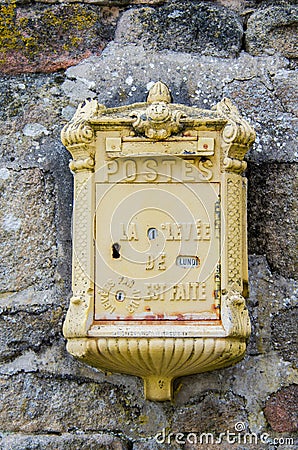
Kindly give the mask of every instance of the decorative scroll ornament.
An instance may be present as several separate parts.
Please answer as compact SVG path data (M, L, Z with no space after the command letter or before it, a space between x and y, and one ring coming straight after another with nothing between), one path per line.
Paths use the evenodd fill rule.
M74 172L84 170L93 170L94 162L94 147L92 144L94 140L94 131L88 120L96 114L99 114L101 110L105 109L104 105L99 105L96 100L87 99L87 100L80 104L72 120L62 129L61 136L62 142L72 155L73 159L69 165L70 169Z
M180 120L184 115L182 111L177 110L173 110L167 105L171 100L171 95L166 85L161 82L156 82L149 92L147 100L147 106L146 110L134 111L130 116L135 119L132 125L135 130L138 134L143 134L150 139L159 140L163 140L180 131L184 127Z
M240 173L244 171L247 165L243 158L255 139L255 131L245 119L241 117L238 110L235 105L233 105L230 99L225 98L213 108L218 112L219 116L226 118L228 121L222 132L222 138L224 142L223 146L225 150L223 161L224 170Z
M249 337L251 332L251 328L249 316L244 297L240 295L238 290L230 289L227 295L225 300L222 304L222 314L224 326L227 331L229 336L234 337L240 337L245 338Z

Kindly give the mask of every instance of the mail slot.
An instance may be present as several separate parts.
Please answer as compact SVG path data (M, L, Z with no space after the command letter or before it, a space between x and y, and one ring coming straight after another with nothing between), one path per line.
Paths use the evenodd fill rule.
M246 216L246 178L242 175L247 165L243 159L255 137L254 131L228 99L224 99L210 111L172 103L169 89L160 81L151 88L146 102L109 109L93 100L87 100L79 106L75 115L62 131L62 141L72 155L70 168L74 175L73 238L73 293L64 325L68 351L80 360L103 370L132 374L143 378L146 398L153 400L170 400L173 395L173 380L178 377L212 370L233 364L243 357L250 330L250 323L245 304L248 282L247 271Z

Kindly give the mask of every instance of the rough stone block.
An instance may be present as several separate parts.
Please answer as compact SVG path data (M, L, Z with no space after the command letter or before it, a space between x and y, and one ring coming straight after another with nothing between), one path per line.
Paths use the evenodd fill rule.
M293 432L298 431L298 417L297 413L298 409L298 384L294 384L281 389L277 392L271 395L267 401L264 411L267 420L274 431L281 432Z
M38 72L52 72L75 64L92 54L100 54L106 43L112 39L116 21L119 11L117 7L107 8L109 7L88 6L77 4L70 4L47 6L17 7L15 0L0 6L0 72L7 73Z
M64 78L61 74L50 75L33 75L5 76L1 77L0 102L3 106L0 110L0 188L1 220L0 224L1 246L5 247L0 265L7 275L1 278L1 290L17 291L32 285L32 276L37 280L36 289L44 289L57 282L66 289L65 298L68 294L71 276L71 232L72 176L68 168L70 156L60 141L60 132L65 122L62 116L63 107L67 103L59 88ZM21 221L19 229L14 232L3 229L5 214L17 216ZM50 267L45 267L41 260L47 256L51 257ZM45 246L50 240L52 244L47 251ZM25 262L26 266L21 266Z
M1 428L7 432L12 432L54 434L71 432L75 431L89 433L96 433L108 430L112 434L120 433L134 439L140 438L147 435L155 435L160 427L167 427L168 423L161 405L147 402L133 393L129 393L125 388L104 382L98 383L70 376L62 376L58 374L48 375L37 373L18 373L0 377L2 400L0 415Z
M288 113L291 113L297 117L298 115L298 78L296 70L287 70L283 69L277 71L274 77L274 85L275 93L285 111Z
M19 431L29 433L42 432L61 433L76 429L81 430L87 430L117 429L118 425L125 420L125 411L119 406L117 413L111 406L112 397L109 401L109 390L95 383L84 384L69 380L62 380L51 377L42 377L35 374L21 374L6 378L4 376L1 381L2 395L2 406L1 417L2 429L13 432Z
M56 233L54 219L54 211L55 205L53 200L54 194L53 180L37 168L18 170L10 170L2 168L0 199L1 203L0 214L0 247L1 251L0 282L0 291L5 292L19 291L35 284L38 289L47 289L53 284L56 261Z
M279 353L282 360L295 362L295 353L297 341L297 332L295 322L295 316L297 300L297 282L271 272L268 266L265 256L250 255L249 260L249 296L247 300L247 305L250 315L252 327L252 332L249 340L247 352L251 355L270 354L275 348ZM286 327L283 325L287 323Z
M51 345L53 341L61 339L62 335L62 322L64 315L64 309L59 305L51 303L51 294L55 298L53 291L38 293L31 289L26 293L22 293L22 305L15 303L11 295L8 303L6 299L1 299L1 306L0 325L1 329L0 342L1 349L0 352L0 361L4 362L21 355L29 349L37 351ZM38 306L36 303L37 296L40 303Z
M235 424L239 421L246 422L246 416L244 400L231 393L227 393L226 395L221 395L213 391L206 391L204 394L196 398L192 398L191 404L176 409L173 416L172 432L176 433L180 432L185 433L193 432L197 433L212 432L217 433L229 429L233 429Z
M298 343L298 331L297 327L298 317L298 307L294 307L286 310L280 311L279 314L274 315L272 322L272 342L273 346L280 354L284 360L293 362L296 367L298 367L298 357L297 353Z
M296 201L297 195L297 164L289 164L265 163L259 165L250 163L248 172L249 186L248 209L249 253L260 255L266 254L267 260L272 270L278 272L288 278L292 278L297 279L298 268L297 265L297 205Z
M118 24L115 37L116 42L123 44L135 44L142 45L146 48L152 48L158 50L170 50L188 52L193 52L205 55L228 57L236 56L240 50L243 31L241 21L235 12L215 3L207 2L192 3L179 1L170 3L156 10L152 8L131 9L123 14Z
M298 6L290 2L284 4L280 2L282 4L276 5L272 4L266 8L263 8L255 12L249 19L247 25L246 37L245 41L247 51L254 55L271 54L277 51L288 58L297 58L298 54L297 46L298 14Z
M297 161L298 157L297 148L297 117L293 112L292 102L286 99L292 96L294 102L296 94L295 91L295 73L290 70L284 70L284 74L282 79L278 68L270 68L269 59L267 67L259 65L263 58L253 58L257 68L257 73L252 78L244 80L244 77L236 74L234 79L231 83L227 83L223 90L224 95L230 98L234 101L241 112L248 118L255 128L256 134L256 140L252 148L247 154L246 159L251 162L292 162ZM284 94L287 89L287 95Z
M128 448L124 440L107 434L97 434L95 433L90 435L65 433L60 436L42 435L28 435L16 434L0 435L1 441L1 446L2 450L41 450L45 449L50 450L72 450L76 449L85 450L127 450Z

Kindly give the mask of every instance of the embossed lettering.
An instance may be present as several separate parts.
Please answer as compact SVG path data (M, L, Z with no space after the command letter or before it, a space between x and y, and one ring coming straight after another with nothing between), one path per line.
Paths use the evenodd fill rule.
M127 229L124 223L120 223L122 235L120 238L120 240L125 241L138 241L139 239L138 240L137 224L133 222L132 222L128 224Z
M165 253L162 253L159 258L158 263L158 270L166 270L165 261L166 256Z
M185 161L183 165L182 163L182 177L183 181L195 181L194 172L194 160L192 160L188 162Z
M180 241L181 239L181 225L176 223L164 223L162 224L161 225L161 229L165 231L164 232L165 240L169 240Z
M147 255L146 270L152 270L154 267L154 257L150 254Z
M156 268L159 270L166 270L165 259L166 259L166 255L165 253L161 253L159 256L154 258L155 257L151 254L148 254L147 257L146 266L146 270L151 270L155 268Z
M203 176L204 180L209 181L212 179L213 175L213 173L211 169L210 171L210 167L213 167L213 164L211 160L210 159L206 159L206 160L201 159L199 162L199 169Z
M135 283L135 280L124 276L120 276L118 279L118 284L126 285L127 287L132 288Z
M130 314L134 313L139 306L140 304L140 300L136 298L132 298L126 306L126 309ZM139 290L138 292L140 292Z
M206 240L210 240L211 236L211 232L210 225L209 223L202 222L201 220L197 220L196 223L196 235L195 240L197 241Z
M169 182L171 182L173 177L173 167L176 163L176 161L174 160L163 160L162 163L166 168L167 169L167 173L165 174L167 177Z
M113 160L114 161L108 161L104 167L106 172L105 175L106 175L105 178L106 181L109 181L110 176L113 175L118 172L119 166L118 167L118 162Z
M178 256L176 259L176 264L181 267L186 268L195 268L199 266L199 258L195 256L194 257L188 256Z
M109 299L109 294L106 292L99 292L100 296L100 300L102 305L105 310L111 312L109 313L113 313L114 312L116 308L111 302Z
M145 287L147 291L146 290L145 300L150 301L155 300L159 300L163 301L164 299L164 295L167 286L166 283L145 283Z
M181 226L182 230L183 237L185 241L189 241L191 236L192 226L192 224L190 223L183 223L179 226Z
M210 159L203 158L199 161L189 160L179 160L157 157L159 158L138 159L126 158L108 161L104 167L104 181L111 182L118 180L129 183L134 181L141 182L153 182L157 181L168 182L182 182L209 181L213 178L213 170L212 172L213 163Z
M195 224L191 223L171 223L167 222L160 225L160 227L163 231L164 239L167 241L189 241L192 237L195 241L206 240L211 240L211 231L210 224L206 222L202 222L199 218Z
M158 174L157 170L155 170L158 166L158 164L156 160L152 159L149 159L144 162L145 171L144 176L145 180L150 182L154 181L158 178Z
M131 182L136 180L137 174L137 167L136 162L137 161L128 159L129 160L124 161L123 164L124 171L124 175L127 181Z
M191 283L180 283L172 287L171 296L170 301L188 301L192 300L196 301L197 300L202 301L206 300L206 283L189 282Z

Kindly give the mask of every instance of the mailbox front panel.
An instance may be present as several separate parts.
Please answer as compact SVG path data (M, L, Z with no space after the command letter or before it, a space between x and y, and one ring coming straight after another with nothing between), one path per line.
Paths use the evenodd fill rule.
M201 182L181 182L177 169L175 178L165 174L165 167L177 165L180 170L199 175L195 165L180 159L157 157L153 159L146 158L136 162L132 158L128 161L131 168L130 177L111 183L104 182L96 184L96 222L95 283L96 287L95 308L95 320L210 320L219 318L219 307L217 295L220 252L219 183ZM136 184L129 180L133 174L149 181ZM128 162L119 160L116 165L121 169ZM149 180L153 175L162 180L157 183ZM138 167L143 167L141 173L131 171ZM163 170L157 171L160 166Z

